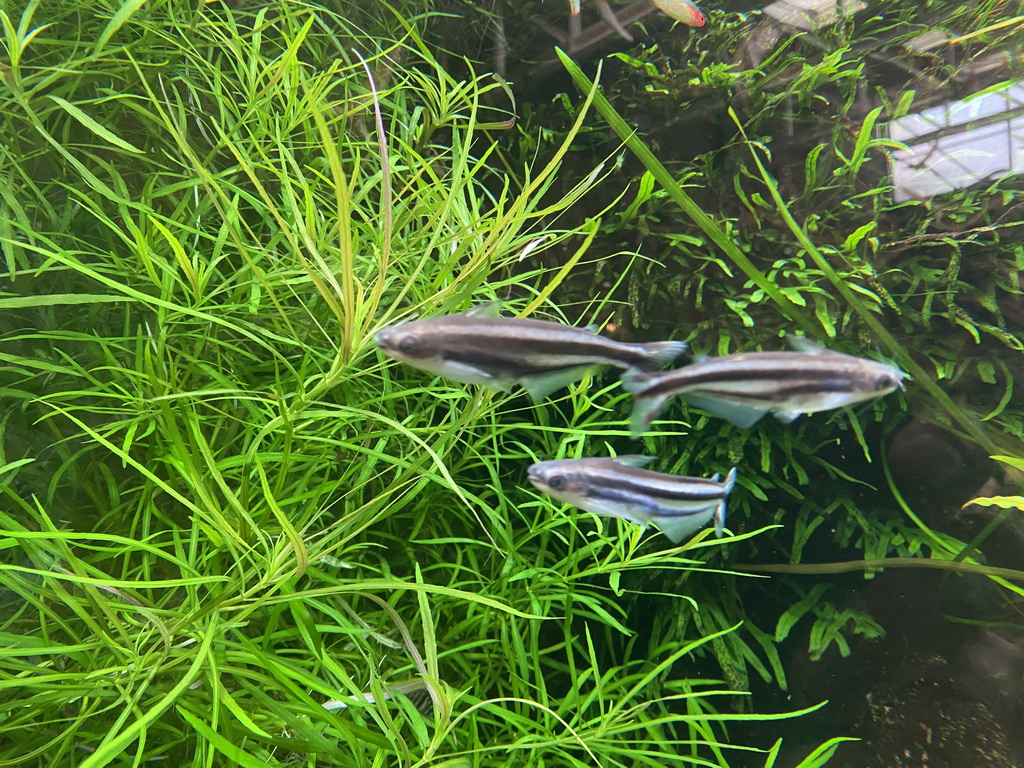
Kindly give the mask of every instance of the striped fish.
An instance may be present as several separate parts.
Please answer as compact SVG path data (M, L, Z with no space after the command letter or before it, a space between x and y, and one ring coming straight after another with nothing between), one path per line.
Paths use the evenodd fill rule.
M635 395L630 429L635 438L643 433L670 397L678 395L692 405L747 429L771 411L781 421L789 423L801 414L829 410L882 396L902 387L902 373L891 365L826 350L798 337L790 340L800 351L752 352L707 359L682 368L656 375L628 372L622 378L624 388Z
M591 369L606 366L649 372L655 371L684 352L688 346L685 342L671 341L636 344L619 342L599 335L594 331L541 320L486 316L496 308L493 302L466 312L404 323L382 329L374 338L384 353L411 366L457 381L506 391L519 383L536 401L582 378Z
M678 476L641 469L652 457L636 456L621 456L614 458L593 458L546 461L533 464L528 471L528 478L535 487L554 498L596 514L621 518L642 524L654 523L672 542L677 543L713 522L718 536L723 534L726 511L726 499L735 484L736 468L732 469L723 483L717 474L711 479Z

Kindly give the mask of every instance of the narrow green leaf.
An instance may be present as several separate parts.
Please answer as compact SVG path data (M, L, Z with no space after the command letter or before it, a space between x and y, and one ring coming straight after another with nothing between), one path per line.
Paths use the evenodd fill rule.
M219 752L235 765L245 768L267 768L267 763L263 760L257 758L229 741L183 707L178 705L176 709L180 716L184 719Z
M855 742L861 740L853 737L834 737L827 742L819 746L806 758L799 763L795 768L821 768L829 762L835 753L839 745L844 742Z
M145 153L119 137L103 126L81 109L75 105L58 96L47 94L47 98L55 102L72 117L98 137L111 144L126 151L137 154Z
M0 310L30 307L41 307L65 305L124 302L131 301L130 297L111 295L83 294L42 294L0 298Z
M1024 458L1004 455L994 455L990 458L1005 463L1019 470L1024 471Z
M814 608L823 594L832 586L828 583L819 583L802 599L785 611L778 620L775 635L776 642L783 642L797 622L807 613Z
M981 497L973 499L963 506L975 505L982 506L996 506L1005 509L1019 509L1024 510L1024 497L1020 496L996 496L994 497Z
M844 243L843 249L847 252L852 252L863 239L876 228L877 222L872 221L865 224L860 227L847 237Z
M850 163L853 173L857 173L865 160L867 151L869 147L876 122L882 110L881 106L874 109L866 115L859 132L852 157Z
M93 51L95 55L99 53L113 36L146 2L146 0L126 0L111 18L107 25L99 36Z

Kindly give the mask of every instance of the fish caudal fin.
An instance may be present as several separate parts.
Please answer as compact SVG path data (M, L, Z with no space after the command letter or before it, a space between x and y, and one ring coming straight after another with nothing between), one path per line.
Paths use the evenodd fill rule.
M726 514L726 502L724 498L716 507L713 515L715 534L718 538L722 537L724 533Z
M724 532L726 516L726 500L724 497L715 510L714 515L715 533L717 537L721 537ZM737 475L737 468L733 467L729 472L723 484L725 494L728 495L731 491L735 484Z
M653 377L645 373L634 368L630 368L621 375L620 380L624 389L628 392L636 394L646 388L650 383Z
M686 351L689 347L688 343L683 341L664 341L646 343L641 345L650 361L649 372L654 372L675 360Z
M733 467L728 474L723 484L725 494L729 494L735 485L737 477L737 468Z

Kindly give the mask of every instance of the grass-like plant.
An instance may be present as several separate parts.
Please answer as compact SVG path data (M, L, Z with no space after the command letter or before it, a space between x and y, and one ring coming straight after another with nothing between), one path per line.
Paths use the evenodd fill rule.
M713 541L662 550L645 546L635 527L562 512L521 485L530 460L600 450L625 436L623 397L592 380L541 406L439 380L380 359L371 340L375 330L406 318L464 310L474 301L498 297L517 310L575 321L603 313L603 301L559 315L549 297L585 254L601 214L559 229L559 218L598 182L599 172L559 195L552 184L590 104L543 164L521 166L503 157L496 138L513 128L508 88L459 59L448 72L420 34L429 18L407 18L384 7L362 27L322 8L288 0L235 10L230 3L29 3L0 12L4 46L0 68L0 252L0 485L1 709L0 765L137 765L160 760L175 766L728 766L735 758L726 723L756 716L734 712L729 684L693 673L693 655L734 636L735 624L713 608L701 615L683 589L670 597L678 615L637 618L656 576L697 577ZM840 739L809 754L803 768L824 764ZM567 255L555 269L532 266L544 250ZM702 458L721 466L728 450L717 447ZM779 745L758 760L774 766Z

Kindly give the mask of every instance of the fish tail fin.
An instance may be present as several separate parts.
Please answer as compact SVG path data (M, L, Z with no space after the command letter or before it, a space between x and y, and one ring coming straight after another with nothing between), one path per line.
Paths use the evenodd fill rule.
M655 372L676 359L689 349L689 343L682 341L662 341L640 344L649 361L649 365L644 366L644 370L648 372Z
M721 537L724 532L726 516L726 500L724 497L717 507L714 515L715 531L716 537ZM723 484L726 496L730 493L735 484L737 475L737 468L733 467L728 474Z
M733 467L728 474L723 484L726 494L730 493L735 484L737 475L737 468Z
M726 501L724 498L718 505L714 514L714 523L715 535L719 538L723 536L725 527L726 511Z
M635 394L647 387L653 377L646 373L634 368L629 368L621 375L620 380L624 389L628 392Z

